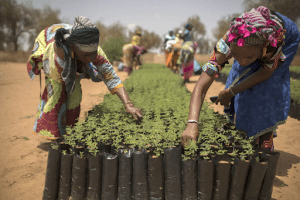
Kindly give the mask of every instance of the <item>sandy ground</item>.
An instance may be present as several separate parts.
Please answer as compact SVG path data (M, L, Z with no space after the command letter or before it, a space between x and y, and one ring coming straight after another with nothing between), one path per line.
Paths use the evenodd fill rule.
M48 150L48 141L33 134L32 129L39 100L39 77L36 77L32 82L28 76L25 63L0 63L0 101L1 105L0 114L0 132L1 138L0 153L0 200L38 200L42 199L46 170ZM288 117L286 125L281 125L278 131L278 136L275 140L275 149L281 153L274 185L273 199L295 200L299 199L300 191L300 125L300 121ZM104 83L95 83L89 80L82 80L83 99L81 106L81 118L84 118L84 113L91 109L94 105L102 101L103 95L107 93L108 91ZM222 83L214 82L207 94L207 99L211 96L217 95L224 87ZM191 79L192 82L187 84L187 87L191 92L199 76L193 76ZM124 72L117 72L121 79L125 80L128 75ZM216 111L222 112L222 106L213 105ZM44 76L41 81L44 82Z

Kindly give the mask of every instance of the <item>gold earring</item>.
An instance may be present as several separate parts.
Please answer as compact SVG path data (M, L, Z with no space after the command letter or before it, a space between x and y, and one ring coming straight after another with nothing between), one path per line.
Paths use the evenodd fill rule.
M72 51L71 54L72 58L74 58L74 51Z

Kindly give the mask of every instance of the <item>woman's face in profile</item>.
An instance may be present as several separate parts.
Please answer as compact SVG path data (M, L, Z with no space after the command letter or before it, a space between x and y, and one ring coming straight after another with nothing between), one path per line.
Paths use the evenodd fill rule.
M91 52L86 52L82 51L74 45L71 45L71 47L75 54L77 58L78 59L84 63L88 63L92 62L96 59L97 55L97 51Z
M232 55L239 63L241 66L245 67L249 65L258 59L262 58L261 57L261 45L255 46L240 46L233 44L231 44L230 47Z

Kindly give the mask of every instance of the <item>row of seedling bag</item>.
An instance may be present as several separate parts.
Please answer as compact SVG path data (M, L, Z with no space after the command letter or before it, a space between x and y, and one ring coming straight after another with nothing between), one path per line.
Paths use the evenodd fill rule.
M263 151L258 150L252 158L248 157L243 160L236 156L233 161L230 154L219 155L213 156L208 159L199 156L193 159L186 160L182 159L182 152L183 150L181 146L165 149L163 156L156 157L151 151L132 149L120 149L117 151L110 145L99 144L100 152L95 155L89 152L88 147L78 146L74 149L63 143L51 146L49 151L43 199L64 200L62 199L83 200L95 200L99 199L106 200L128 200L132 199L145 200L161 200L165 199L174 200L195 200L199 199L204 200L242 199L251 200L257 199L266 200L271 198L274 178L279 157L279 152L274 152L266 153Z
M146 64L132 74L124 83L126 89L134 105L142 110L144 116L142 121L136 122L126 112L122 103L116 95L105 95L103 102L92 109L89 113L84 122L77 123L74 127L67 129L64 142L50 148L49 152L44 195L44 199L68 199L70 195L72 199L170 199L228 199L258 199L270 199L279 154L275 153L267 155L255 153L250 140L243 133L236 130L223 116L214 112L205 101L201 110L198 140L182 148L180 144L180 137L185 128L188 117L190 96L180 76L174 74L168 69L162 65Z

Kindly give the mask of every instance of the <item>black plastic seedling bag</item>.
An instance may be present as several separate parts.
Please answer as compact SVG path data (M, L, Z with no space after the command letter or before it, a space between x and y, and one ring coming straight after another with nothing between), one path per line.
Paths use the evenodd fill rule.
M66 144L62 144L61 146L60 144L60 151L66 150L68 154L64 155L61 152L61 161L60 168L59 183L58 196L58 200L68 200L71 194L71 185L72 173L73 155L70 155L70 154L69 150L70 146Z
M118 155L116 154L109 154L111 153L104 152L103 161L103 167L102 186L102 192L101 197L102 195L102 200L117 200L118 192Z
M226 200L228 196L228 193L230 181L231 161L230 157L226 155L221 155L223 156L217 156L215 160L215 176L214 185L213 196L213 200Z
M182 161L182 194L183 200L196 200L198 199L197 195L198 191L197 192L198 186L197 188L198 182L198 176L197 163L197 159L190 159L188 160Z
M203 159L201 156L198 160L198 199L203 200L210 200L212 199L212 195L214 180L214 163L215 157L213 157L209 159Z
M267 162L258 162L254 159L252 159L250 165L250 167L247 180L245 187L244 198L242 199L247 200L251 200L258 199L260 190L262 183L267 167Z
M162 156L157 157L155 156L150 156L149 154L148 161L148 174L149 188L150 200L164 200L165 198L165 183L164 164L164 160Z
M247 178L248 173L250 165L250 161L248 160L243 161L236 157L233 165L231 171L231 181L230 185L229 194L228 200L242 200L244 192L245 185Z
M267 168L260 192L258 200L267 200L271 199L273 187L273 183L275 178L277 166L279 160L280 154L279 152L272 152L267 154L267 162L268 160Z
M133 195L134 199L139 200L147 200L149 197L149 193L147 176L148 174L147 157L148 155L146 150L144 149L143 149L140 151L133 149Z
M181 200L181 172L182 174L181 167L181 160L182 146L172 148L164 149L164 156L165 176L165 196L167 200Z
M45 181L44 191L43 194L43 200L55 200L57 199L58 189L58 185L60 165L60 159L61 155L59 151L60 150L52 149L50 146L49 148L48 157L46 174Z
M101 152L94 156L89 154L88 157L88 168L87 187L87 200L101 199L102 179L102 174L103 156L103 152Z
M87 158L85 157L81 157L77 155L76 154L73 158L72 173L71 196L71 199L74 200L82 200L85 196L86 192L87 174Z
M123 149L119 149L118 153L119 161L119 168L118 187L118 199L121 200L131 200L132 198L132 170L133 172L132 163L132 156L133 150L131 149L127 150L126 154Z

